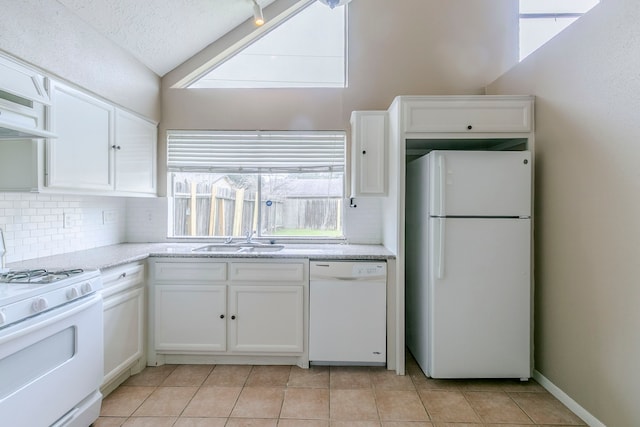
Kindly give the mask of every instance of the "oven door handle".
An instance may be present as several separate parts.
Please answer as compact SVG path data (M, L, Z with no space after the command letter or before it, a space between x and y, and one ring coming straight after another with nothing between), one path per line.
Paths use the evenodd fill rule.
M49 312L42 313L37 316L27 320L30 324L20 328L14 332L4 335L3 332L8 332L13 328L10 326L4 331L0 330L0 346L9 341L29 334L44 327L54 324L75 315L80 312L85 310L95 304L102 304L102 297L98 292L68 305L78 304L72 307L64 306L55 308ZM20 325L20 323L16 323L14 326ZM30 323L29 321L38 319Z

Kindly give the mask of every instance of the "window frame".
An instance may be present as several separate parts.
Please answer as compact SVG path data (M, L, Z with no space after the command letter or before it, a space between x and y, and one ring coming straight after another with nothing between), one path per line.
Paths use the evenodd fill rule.
M543 12L533 13L531 12L519 13L519 28L520 28L523 21L530 20L528 21L551 19L567 19L576 18L568 26L572 24L588 12L592 8L596 6L602 0L598 0L598 3L585 11L586 12ZM557 32L544 42L524 56L522 56L522 32L519 30L519 61L521 61L534 52L551 39L564 30L565 27Z
M173 87L185 88L193 90L204 89L329 89L347 89L349 83L348 74L348 43L348 8L346 4L331 9L320 3L311 1L292 8L284 14L266 22L266 24L209 61L196 72L176 83ZM265 84L269 79L257 79L254 84L248 83L234 85L221 83L200 84L200 80L206 80L206 76L228 63L263 39L270 36L273 31L277 31L281 26L285 25L312 6L320 8L325 8L332 13L342 12L343 16L342 32L343 36L342 57L342 85L335 84L325 81L321 84L313 84L309 82L298 82L294 84ZM259 68L254 66L244 66L245 70ZM209 81L215 82L216 78Z
M222 177L229 175L243 175L255 177L256 192L255 199L257 203L255 217L252 222L257 225L255 239L259 240L300 243L309 242L317 243L321 242L334 243L345 241L345 199L347 178L346 174L347 136L345 131L237 131L167 130L167 197L168 201L167 238L181 240L220 240L229 237L240 239L242 235L225 236L185 235L176 235L175 212L175 179L177 173L188 174L218 174ZM337 224L339 235L328 234L319 236L313 235L262 235L263 212L265 208L262 204L263 180L266 175L284 173L303 174L318 173L338 173L340 182L340 194L327 197L338 201ZM241 135L244 141L247 135L253 135L259 141L261 137L274 136L277 141L279 136L292 137L288 142L294 153L304 154L306 149L311 151L306 155L312 159L318 156L325 165L319 165L312 161L307 164L285 167L281 164L275 165L266 164L256 165L250 164L252 156L230 149L240 157L249 157L247 165L237 165L233 168L222 165L205 167L200 163L189 165L188 161L182 165L175 161L177 157L171 147L177 143L171 139L176 135L184 135L182 137L214 135L225 137ZM254 157L261 157L260 151L256 150ZM302 137L306 137L295 144L291 142ZM324 145L317 141L322 141L328 148L323 150ZM301 160L294 157L294 161Z

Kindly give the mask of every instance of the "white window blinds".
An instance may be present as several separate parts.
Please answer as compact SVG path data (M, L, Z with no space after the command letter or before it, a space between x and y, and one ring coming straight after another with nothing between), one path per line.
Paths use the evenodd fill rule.
M169 171L253 172L304 171L328 171L343 172L345 163L345 132L315 131L311 132L285 131L188 131L170 130L167 134L167 166Z

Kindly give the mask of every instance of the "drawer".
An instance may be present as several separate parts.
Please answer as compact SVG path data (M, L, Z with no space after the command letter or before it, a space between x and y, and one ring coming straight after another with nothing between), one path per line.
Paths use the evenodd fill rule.
M234 281L269 282L302 282L304 279L304 263L230 263L230 279Z
M101 271L101 275L103 282L103 289L102 294L104 298L129 288L135 287L144 283L144 265L135 263L107 269Z
M153 264L153 277L155 281L170 281L174 284L200 282L225 281L227 277L227 263L223 262L191 263L171 262L158 262Z
M532 101L523 99L519 100L453 98L455 99L421 100L406 100L403 106L403 126L405 132L454 132L458 133L493 132L530 132L532 128Z

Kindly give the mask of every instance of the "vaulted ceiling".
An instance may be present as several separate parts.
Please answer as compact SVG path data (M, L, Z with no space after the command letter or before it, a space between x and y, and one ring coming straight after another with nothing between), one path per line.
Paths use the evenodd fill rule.
M251 0L57 0L100 33L130 53L161 77L253 16L253 5ZM265 7L278 0L257 0L261 6Z

